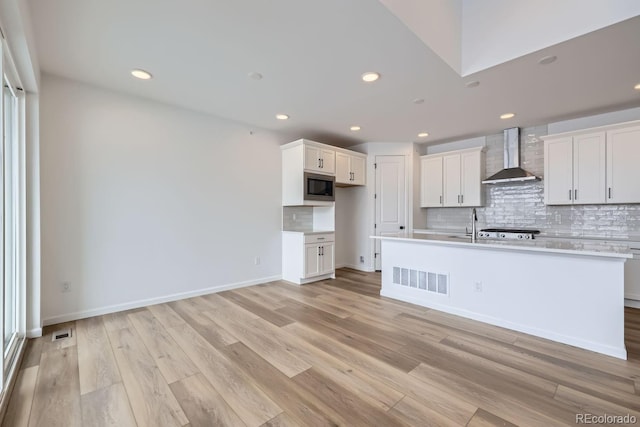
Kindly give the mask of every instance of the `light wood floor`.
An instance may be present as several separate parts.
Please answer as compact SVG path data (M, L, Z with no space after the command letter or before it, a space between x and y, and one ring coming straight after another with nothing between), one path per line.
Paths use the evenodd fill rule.
M4 426L192 426L326 426L527 425L532 426L575 425L576 413L634 415L640 420L640 310L626 310L627 338L630 361L623 361L462 318L379 297L380 275L339 269L337 279L300 287L277 282L83 320L49 329L44 337L30 341L6 416ZM52 344L50 332L64 326L74 327L74 337Z

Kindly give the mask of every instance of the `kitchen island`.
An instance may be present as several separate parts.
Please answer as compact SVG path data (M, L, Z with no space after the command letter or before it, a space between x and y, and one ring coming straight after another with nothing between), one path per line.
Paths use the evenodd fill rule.
M489 241L471 242L470 238L409 233L396 237L371 236L382 241L382 284L381 295L579 347L626 360L624 337L624 262L632 256L623 245L607 244L586 246L558 242L522 241L503 242Z

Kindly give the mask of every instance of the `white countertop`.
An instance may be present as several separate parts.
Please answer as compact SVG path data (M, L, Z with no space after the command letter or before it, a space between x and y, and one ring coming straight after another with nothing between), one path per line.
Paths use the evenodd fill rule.
M324 234L329 233L335 233L335 230L300 230L296 231L292 230L282 230L283 233L298 233L306 235Z
M629 242L611 241L601 241L573 239L554 239L543 238L526 241L518 240L477 240L476 243L471 243L471 238L460 234L436 232L425 230L415 230L414 233L406 233L397 237L370 236L371 238L383 240L402 241L438 245L454 246L483 249L515 250L519 251L553 253L568 255L591 256L610 258L633 258Z

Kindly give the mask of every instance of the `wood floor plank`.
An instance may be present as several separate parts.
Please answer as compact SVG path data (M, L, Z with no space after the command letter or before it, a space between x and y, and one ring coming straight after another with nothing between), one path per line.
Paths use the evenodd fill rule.
M80 384L80 392L82 395L122 381L120 375L106 331L102 319L95 317L76 321L76 327L77 341L78 361Z
M275 293L279 295L280 297L278 306L273 309L276 310L285 306L284 302L291 299L295 300L331 314L337 317L344 318L351 316L352 312L349 311L305 294L286 290L281 288L274 288Z
M39 365L43 346L43 343L46 338L44 336L36 338L27 339L26 347L21 366L21 369L24 369Z
M399 350L411 355L428 365L455 372L476 383L500 392L521 395L527 399L534 399L541 396L554 397L558 383L552 381L479 356L470 352L440 344L418 342Z
M369 355L356 350L321 334L309 327L298 323L294 323L283 328L305 340L317 348L341 360L345 361L366 373L370 372L374 374L377 379L392 388L415 399L424 405L442 414L459 425L464 425L476 411L478 405L472 405L457 396L439 388L434 388L400 370L381 361Z
M184 411L192 427L226 426L237 427L245 427L246 425L226 402L222 397L210 384L202 374L198 373L194 375L180 380L169 385Z
M255 385L251 379L237 369L234 364L188 325L170 328L169 332L191 359L200 371L248 426L259 426L282 412L281 408L277 405Z
M128 315L140 311L146 311L146 308L139 308L112 313L101 316L107 332L116 331L120 329L130 328L131 326L130 321L129 323Z
M599 415L605 414L618 415L625 415L630 414L640 421L640 411L628 409L629 407L618 405L607 400L561 385L560 385L555 396L555 399L568 405L575 409L575 413L589 413Z
M106 427L110 426L119 427L135 427L137 426L123 383L117 383L107 387L102 388L81 396L83 426Z
M160 304L154 305L147 307L150 312L162 323L165 328L169 328L183 325L186 321L176 313L168 304L164 303L165 304Z
M217 348L221 348L239 341L236 337L216 323L212 318L206 316L202 306L194 299L171 302L169 306L181 317L207 341L213 346ZM211 309L207 304L204 308Z
M12 393L2 425L14 427L27 427L29 422L32 406L39 366L37 365L20 370Z
M290 418L286 413L282 413L274 418L263 425L263 427L299 427L300 425Z
M364 425L405 426L404 422L391 416L386 412L367 404L356 395L350 392L316 370L312 368L292 378L297 385L313 395L327 406L331 408L334 414L338 417L344 425L349 425L355 417Z
M574 421L574 412L568 408L564 408L560 405L553 406L552 399L546 399L547 408L553 408L552 412L545 410L539 410L533 405L522 402L508 394L501 393L474 382L459 374L425 364L421 364L409 374L437 388L451 390L457 397L470 402L477 407L482 407L494 414L512 423L535 426L542 425L565 425Z
M321 402L317 402L315 398L241 342L238 342L222 350L227 356L231 360L256 382L259 387L291 417L298 425L319 427L326 426L338 426L337 421L331 418L331 409L324 406Z
M167 331L161 323L155 317L150 311L143 311L128 315L129 318L164 377L168 384L179 380L193 375L199 371L184 352L169 335Z
M78 370L78 362L76 346L43 352L37 378L29 422L29 427L82 427L81 414L79 377Z
M109 332L109 337L131 405L137 423L139 427L172 426L182 426L188 423L187 419L152 357L147 350L138 334L133 327L127 327Z
M234 335L240 341L259 354L266 360L286 375L292 377L311 367L310 365L293 354L288 347L285 342L279 339L279 334L275 333L264 333L270 331L270 325L263 319L254 319L245 324L234 320L233 311L229 311L227 316L216 316L221 326Z
M229 300L235 304L257 315L263 319L277 326L283 326L293 322L292 320L250 299L234 291L227 291L219 293L219 295Z
M475 339L470 337L457 337L451 336L442 341L443 344L464 350L516 369L580 390L585 390L595 395L622 405L628 404L630 408L640 409L640 402L635 395L635 387L633 381L627 378L605 373L578 365L571 361L563 361L557 360L555 365L546 355L496 341Z
M250 299L267 307L272 310L274 310L281 307L280 302L281 296L273 292L274 287L266 286L262 286L261 285L249 287L236 289L236 292Z
M427 427L444 426L449 426L464 425L455 423L450 419L444 416L439 412L432 409L420 403L414 399L408 396L406 396L400 401L389 411L389 415L400 420L407 425L412 426L423 426Z
M492 427L496 426L511 427L517 427L516 425L505 420L481 408L479 408L467 425L467 427Z
M384 362L404 371L408 372L415 368L419 363L417 359L404 355L398 353L393 350L378 344L374 340L354 334L341 328L339 324L342 319L338 318L327 320L329 315L314 308L297 302L278 311L314 329L319 331L325 335L330 336L337 341L377 358Z

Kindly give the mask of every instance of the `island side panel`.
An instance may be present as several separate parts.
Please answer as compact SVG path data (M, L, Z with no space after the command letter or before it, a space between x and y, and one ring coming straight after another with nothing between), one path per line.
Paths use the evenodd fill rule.
M382 284L381 295L542 337L620 358L626 359L624 340L624 259L618 258L491 249L479 246L469 247L434 245L423 242L382 240ZM448 296L394 283L393 267L403 268L448 275Z

